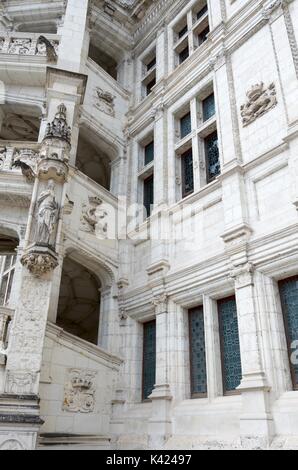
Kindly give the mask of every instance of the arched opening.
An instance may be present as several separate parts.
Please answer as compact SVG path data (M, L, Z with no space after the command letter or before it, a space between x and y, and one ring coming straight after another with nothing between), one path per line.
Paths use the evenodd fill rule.
M10 301L14 276L16 261L16 249L19 243L17 238L14 235L4 231L0 233L0 307L7 307Z
M86 268L68 257L66 257L63 264L62 275L60 289L57 318L56 322L58 326L62 328L69 333L82 339L94 344L98 344L99 321L100 313L100 294L101 284L97 277L90 271Z
M16 104L5 104L1 106L0 113L0 139L8 141L28 141L37 142L38 140L40 127L41 113L40 109L36 107L29 107Z
M95 133L90 130L85 128L81 128L79 136L77 156L76 161L76 165L79 170L91 179L106 189L110 191L111 183L111 161L116 157L113 155L114 151L103 139L98 137Z
M117 80L118 71L117 70L118 65L115 59L111 56L101 47L96 43L91 41L90 43L88 56L91 59L104 70L113 78Z

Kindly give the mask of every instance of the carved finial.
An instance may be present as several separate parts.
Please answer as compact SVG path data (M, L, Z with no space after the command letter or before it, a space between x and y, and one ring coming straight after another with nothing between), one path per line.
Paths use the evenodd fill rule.
M51 138L60 139L66 141L70 146L71 140L71 129L67 123L67 110L66 105L62 104L58 106L58 110L52 123L48 123L47 126L45 135L44 139L53 139Z

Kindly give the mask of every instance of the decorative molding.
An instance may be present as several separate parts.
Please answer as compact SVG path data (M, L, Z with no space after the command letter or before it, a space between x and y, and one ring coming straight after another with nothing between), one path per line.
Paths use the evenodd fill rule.
M0 450L9 451L21 451L25 450L24 446L22 444L19 440L15 439L7 439L7 440L1 443L0 446Z
M266 89L263 82L252 86L250 90L246 93L248 99L246 103L241 106L241 113L243 126L245 127L254 122L258 118L266 113L277 105L276 88L274 83L271 83Z
M87 370L70 369L68 372L68 378L65 387L64 393L63 410L72 413L91 413L94 411L95 403L95 378L98 372Z

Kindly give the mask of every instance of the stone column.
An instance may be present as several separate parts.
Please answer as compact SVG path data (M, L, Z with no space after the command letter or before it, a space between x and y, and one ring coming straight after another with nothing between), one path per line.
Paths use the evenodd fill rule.
M172 430L172 425L170 416L172 397L168 380L169 376L168 363L168 344L169 340L168 331L168 300L166 294L162 294L154 298L153 305L154 303L156 318L156 383L153 391L149 398L152 400L152 413L149 422L149 444L150 448L162 448L167 439L170 437Z
M231 275L235 282L236 295L239 329L242 368L242 379L239 389L242 395L242 412L240 418L240 430L243 447L254 448L266 448L270 444L274 434L274 430L273 419L270 413L269 393L270 389L267 380L264 368L261 345L261 334L257 314L255 285L254 274L254 267L251 263L247 263L232 270Z

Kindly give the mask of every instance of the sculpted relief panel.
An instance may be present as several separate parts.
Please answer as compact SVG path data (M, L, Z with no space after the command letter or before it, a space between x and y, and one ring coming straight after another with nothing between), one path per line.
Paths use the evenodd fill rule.
M251 88L246 94L248 99L246 103L241 106L241 114L243 126L245 127L252 123L258 118L263 115L277 105L276 88L274 83L272 83L266 88L263 82L260 83L251 87Z
M94 371L71 369L68 372L68 378L65 387L63 407L64 411L76 413L91 413L94 411L95 401L95 382L96 372Z

